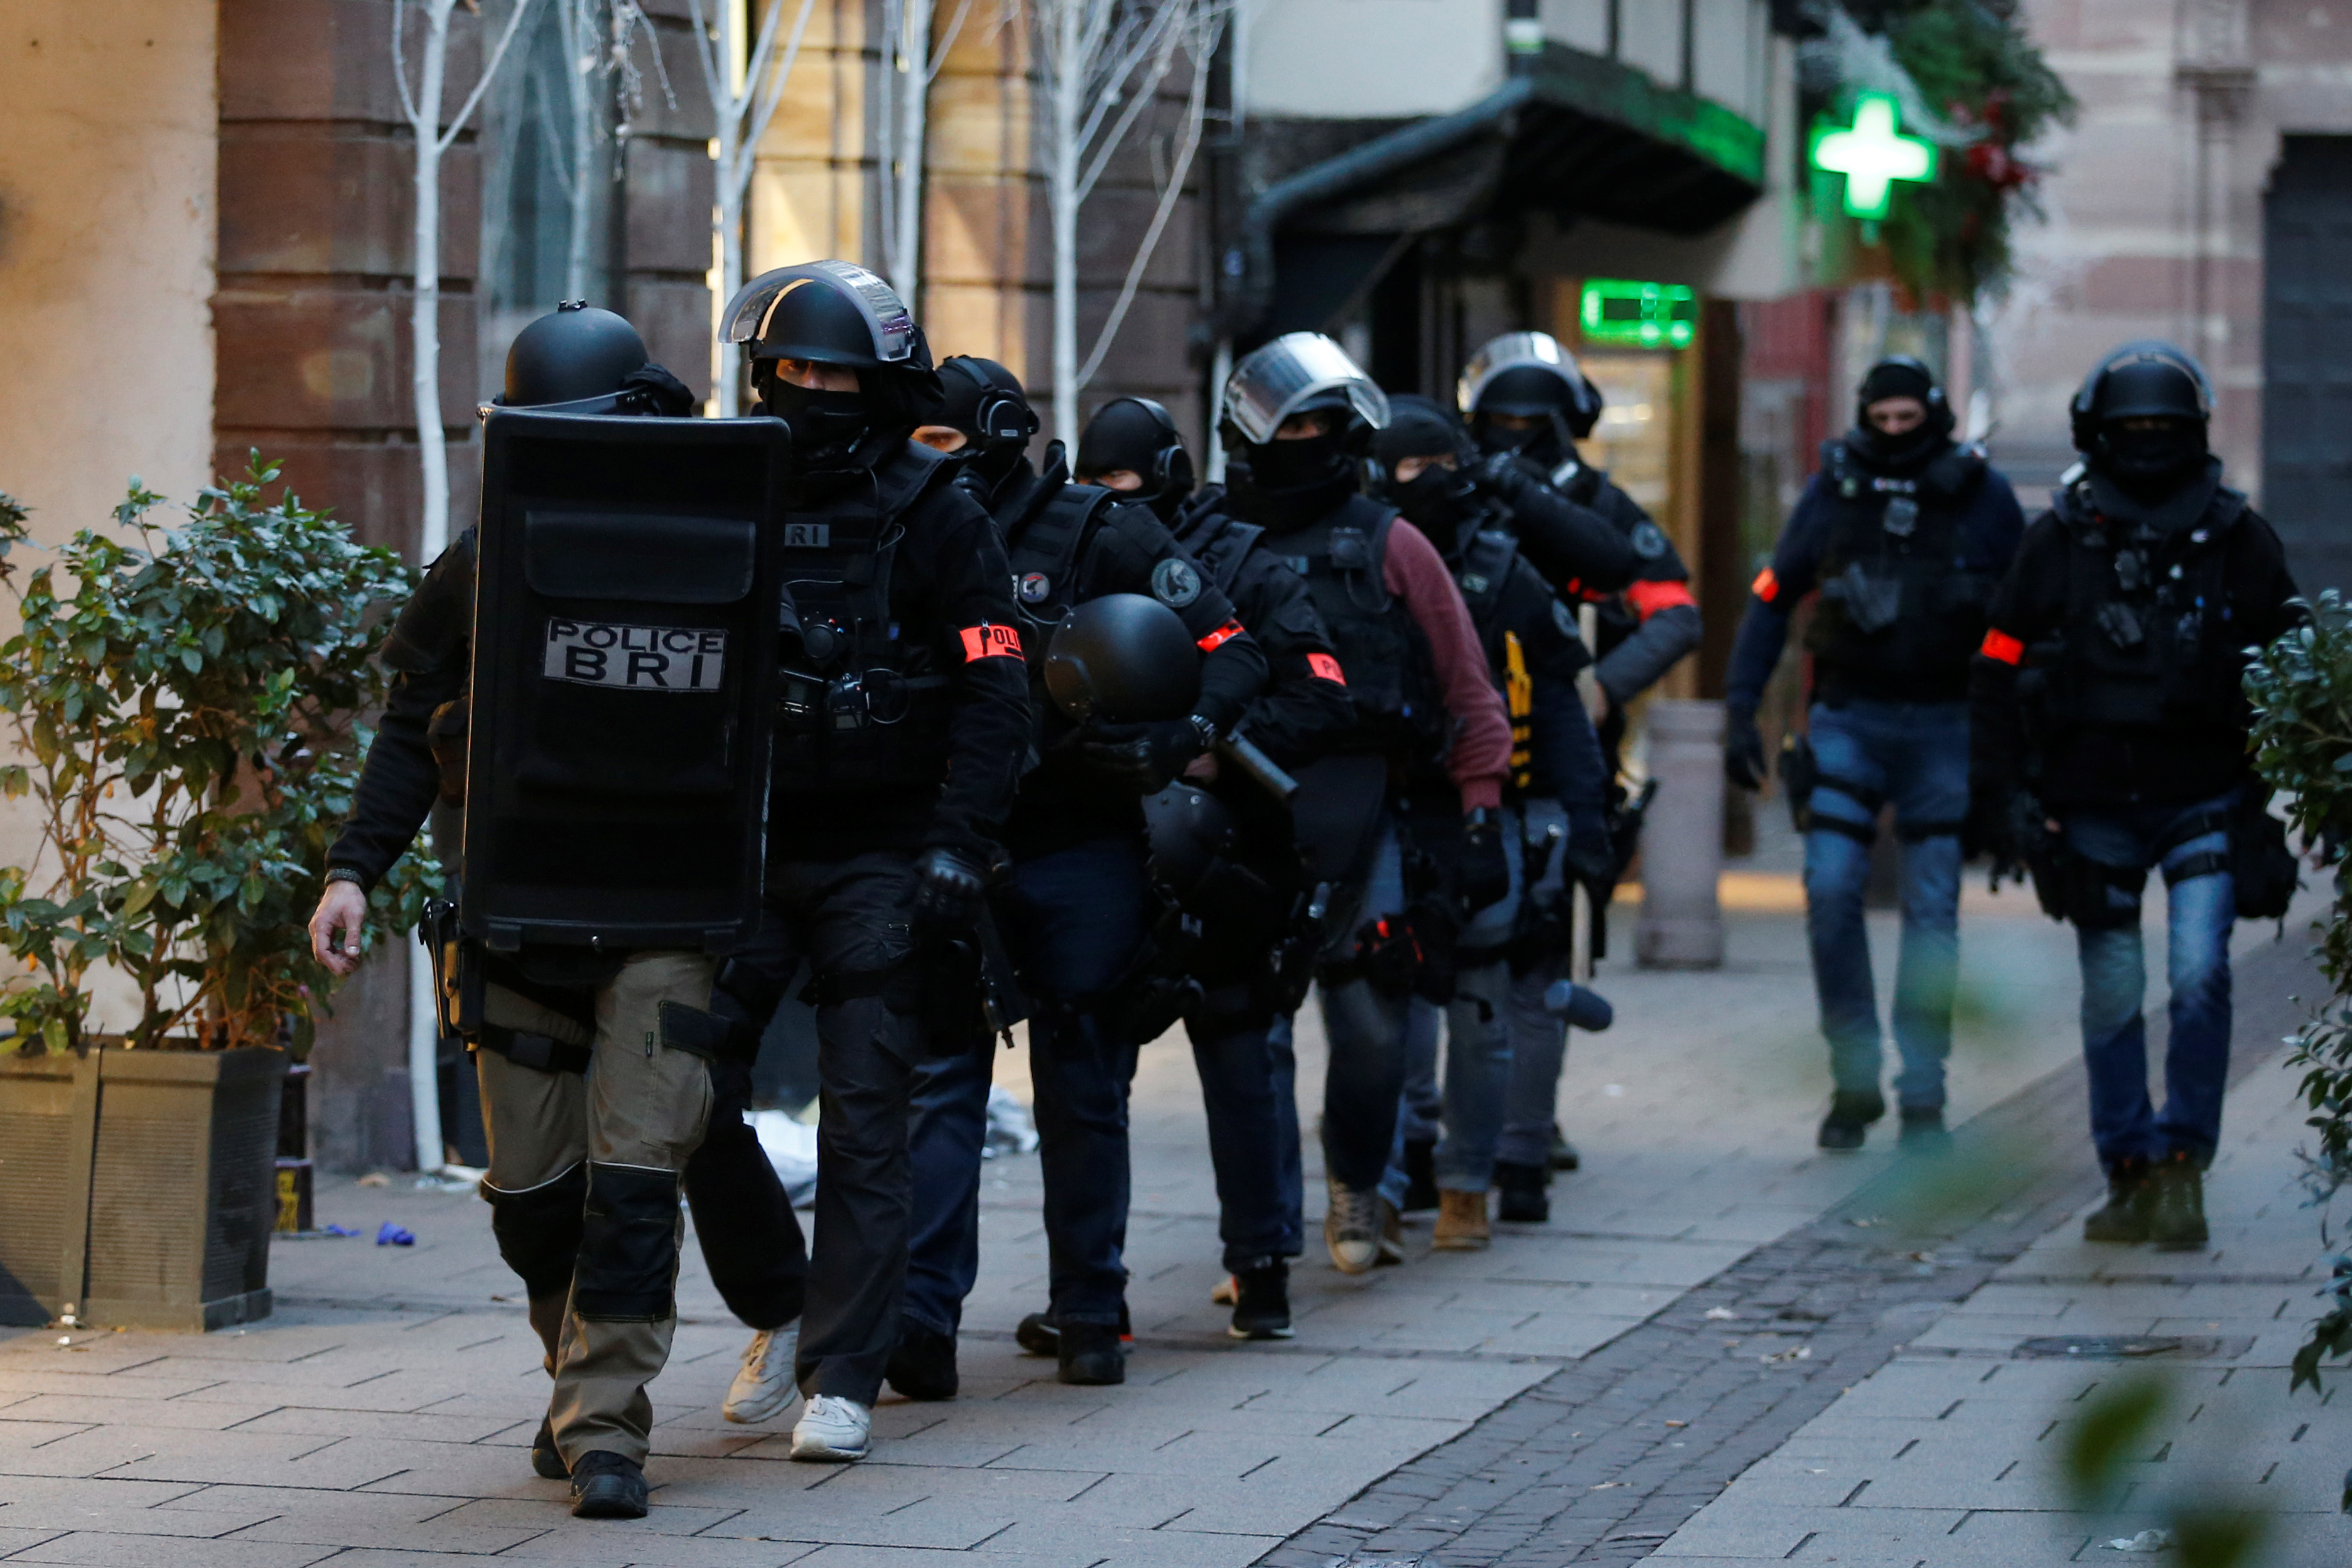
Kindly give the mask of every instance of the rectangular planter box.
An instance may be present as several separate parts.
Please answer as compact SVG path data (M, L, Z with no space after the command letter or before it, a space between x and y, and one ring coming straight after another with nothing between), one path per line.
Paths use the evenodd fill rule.
M277 1210L274 1162L286 1055L271 1049L221 1051L100 1049L80 1055L0 1059L0 1322L40 1324L70 1311L85 1324L204 1331L268 1315L268 1241Z

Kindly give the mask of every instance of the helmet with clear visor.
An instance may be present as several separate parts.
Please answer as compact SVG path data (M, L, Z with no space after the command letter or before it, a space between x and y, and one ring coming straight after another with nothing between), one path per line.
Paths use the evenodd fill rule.
M1365 426L1377 430L1388 423L1389 407L1385 394L1335 341L1321 333L1300 331L1282 335L1248 354L1235 366L1223 392L1221 415L1244 443L1260 446L1271 442L1281 424L1295 413L1318 409L1344 409Z
M1569 426L1569 434L1579 438L1589 434L1601 410L1601 399L1570 354L1549 333L1519 331L1498 335L1481 347L1464 370L1457 387L1457 405L1465 418L1484 413L1538 419L1557 413Z
M728 304L719 331L722 342L742 345L752 361L793 359L864 370L905 365L917 359L920 337L907 305L885 279L863 267L840 260L824 260L772 270L746 283Z

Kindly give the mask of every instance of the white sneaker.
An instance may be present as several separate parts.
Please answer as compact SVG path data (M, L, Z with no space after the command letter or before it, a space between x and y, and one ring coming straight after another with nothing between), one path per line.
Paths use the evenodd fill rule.
M1360 1274L1373 1268L1381 1256L1379 1200L1376 1191L1350 1189L1333 1180L1329 1185L1328 1207L1324 1226L1324 1237L1335 1265L1343 1274Z
M800 1396L795 1382L798 1322L781 1328L759 1331L749 1343L724 1401L721 1413L727 1421L740 1424L754 1424L770 1420L790 1407Z
M819 1395L809 1400L808 1407L793 1429L792 1458L803 1461L832 1462L855 1461L867 1454L871 1417L870 1407L845 1397Z

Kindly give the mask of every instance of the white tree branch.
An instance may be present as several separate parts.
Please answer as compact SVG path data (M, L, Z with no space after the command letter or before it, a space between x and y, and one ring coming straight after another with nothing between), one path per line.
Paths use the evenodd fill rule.
M523 19L532 7L535 0L517 0L507 25L472 90L445 132L437 140L444 152L451 145L475 110L495 76Z

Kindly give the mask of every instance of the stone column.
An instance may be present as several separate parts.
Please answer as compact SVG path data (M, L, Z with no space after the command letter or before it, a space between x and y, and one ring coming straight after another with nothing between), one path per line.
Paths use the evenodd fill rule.
M1647 706L1649 771L1658 786L1642 836L1643 908L1636 930L1636 953L1642 967L1708 968L1721 966L1726 946L1717 888L1722 862L1724 709L1720 701L1654 698Z

